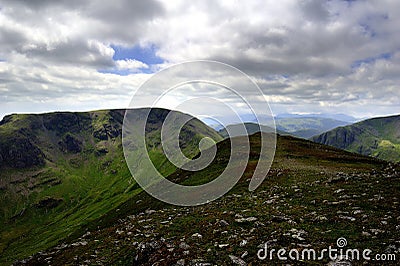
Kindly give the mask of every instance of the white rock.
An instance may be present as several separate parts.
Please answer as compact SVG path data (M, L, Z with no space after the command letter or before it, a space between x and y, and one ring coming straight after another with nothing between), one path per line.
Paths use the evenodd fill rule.
M202 236L202 235L198 233L196 233L191 236L194 238L200 238L201 240Z
M181 259L177 261L175 265L178 266L184 266L185 264L185 260L183 259Z
M190 247L187 243L183 242L181 242L179 246L179 248L184 249L185 249L185 250L190 248Z
M235 256L231 255L229 255L229 257L234 265L246 266L247 264L246 262L239 258Z
M248 222L253 222L257 220L257 218L255 217L249 217L245 218L235 219L235 221L239 223Z

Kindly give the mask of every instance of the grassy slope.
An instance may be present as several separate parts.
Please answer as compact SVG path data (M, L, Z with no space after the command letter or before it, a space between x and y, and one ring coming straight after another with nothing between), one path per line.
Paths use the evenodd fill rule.
M228 265L231 261L228 255L240 256L246 252L245 261L258 265L256 253L260 245L270 240L274 247L298 248L302 245L309 245L318 250L336 245L336 238L346 237L351 248L369 248L377 252L382 252L400 236L395 228L400 215L398 205L400 187L398 182L400 169L387 168L387 163L378 160L303 140L290 137L279 137L276 156L271 170L262 186L253 193L247 191L249 179L257 161L260 142L257 134L250 137L252 150L247 170L242 179L229 194L209 204L194 208L169 206L158 201L143 193L133 197L120 207L120 212L110 212L89 226L90 235L85 231L66 242L64 247L50 250L31 259L30 263L43 263L46 258L52 256L51 262L116 264L171 265L182 259L186 262L209 262L219 265ZM199 172L178 171L170 176L173 181L189 185L203 183L212 179L224 168L229 158L229 139L218 144L217 158L210 167ZM236 222L239 217L255 217L257 222ZM293 237L293 229L306 231L302 236L303 240ZM182 242L189 244L190 248L180 248ZM86 245L70 245L84 240ZM221 225L220 220L226 220L228 225ZM202 238L192 237L196 233L200 233ZM353 222L345 217L355 217ZM247 244L239 245L245 239ZM383 231L374 233L376 228ZM278 266L282 262L275 262Z
M122 203L142 191L132 178L126 165L122 150L121 130L123 110L105 110L86 113L58 113L39 115L14 115L6 119L0 127L1 142L13 141L12 135L22 139L27 139L42 151L45 163L23 169L16 169L6 165L1 168L0 177L1 184L0 195L0 221L3 225L0 232L0 251L2 262L28 256L37 251L52 246L62 239L82 230L92 221L101 218L105 213L114 212ZM186 125L182 138L185 145L184 153L194 157L198 140L203 136L209 136L217 141L222 138L198 120L193 120ZM155 165L159 166L159 170L165 174L172 173L175 169L162 154L159 144L160 137L159 124L151 123L147 136L151 157ZM79 151L74 151L74 145L68 149L65 143L68 135L80 143ZM165 116L168 112L164 110L155 110L155 116ZM159 119L152 119L159 122Z
M313 138L314 141L366 155L373 156L382 159L392 161L400 161L400 116L393 116L391 117L376 118L367 120L351 125L345 127L341 127L327 132Z

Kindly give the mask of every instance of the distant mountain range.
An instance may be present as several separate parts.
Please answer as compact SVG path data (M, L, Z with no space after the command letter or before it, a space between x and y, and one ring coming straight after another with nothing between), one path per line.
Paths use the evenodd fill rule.
M360 120L349 115L341 114L298 114L285 113L274 116L275 123L278 130L283 131L302 138L308 138L314 135L319 134L339 126L347 125ZM260 120L259 122L253 114L241 114L240 119L245 123L256 123L266 124L260 121L268 121L267 126L272 126L271 117L267 116L258 117ZM225 121L225 125L232 125L241 123L242 122L235 117L219 117L221 121ZM219 132L223 127L221 124L217 123L213 120L205 119L202 121Z
M394 116L375 118L362 121L348 126L340 127L311 138L313 141L369 156L371 156L390 161L400 161L400 115Z
M275 122L276 132L281 135L289 135L306 139L330 130L340 126L348 125L350 123L347 122L336 120L329 118L315 117L311 117L296 116L292 117L276 117ZM260 126L255 122L245 122L244 124L246 128L249 135L260 131ZM240 132L240 124L232 124L227 126L233 133L233 135L242 135L247 134L244 132ZM220 133L224 137L228 137L227 129L219 125L209 125ZM261 131L266 132L272 132L272 125L261 125Z
M341 121L349 123L353 123L360 119L358 119L352 116L351 116L344 114L333 114L327 113L315 114L309 113L311 114L297 114L287 113L283 113L276 116L275 115L275 119L288 118L302 118L306 117L315 118L326 118Z
M276 129L282 132L286 132L291 135L307 139L313 136L317 135L335 128L341 126L348 125L350 122L341 121L330 118L301 116L296 117L279 117L275 118Z
M351 124L349 122L337 120L316 115L312 117L290 114L285 114L275 117L276 128L276 132L281 135L289 135L306 139L310 139L315 142L332 146L349 151L390 161L400 162L400 116L394 116L368 119L357 123ZM233 136L250 135L261 131L266 132L273 132L272 127L249 122L244 123L247 132L242 132L239 124L227 125ZM227 129L223 128L218 131L220 135L227 139L228 136ZM332 117L340 117L348 120L355 119L345 115L332 115Z

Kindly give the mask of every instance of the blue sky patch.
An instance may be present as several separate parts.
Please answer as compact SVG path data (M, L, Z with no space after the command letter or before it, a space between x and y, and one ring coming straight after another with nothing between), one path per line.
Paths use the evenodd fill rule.
M376 36L377 35L376 31L375 31L366 23L361 23L360 25L363 30L363 34L372 38Z
M128 60L128 59L140 61L144 63L150 67L148 68L140 68L139 71L134 71L126 69L119 69L115 68L98 70L98 72L103 73L109 73L124 76L134 73L152 73L154 72L151 66L155 64L160 64L164 62L164 60L156 55L157 49L155 45L151 45L147 47L142 47L137 45L130 47L126 47L118 45L110 45L114 51L113 61L124 60Z
M159 64L163 63L165 61L164 60L156 55L156 50L157 50L155 45L152 45L148 47L142 47L138 45L132 46L134 47L129 47L129 48L117 45L111 45L111 48L113 48L115 52L113 58L113 60L135 59L144 63L148 65Z
M394 53L383 53L379 55L374 57L370 57L363 59L354 61L351 65L351 67L352 69L360 67L363 64L369 64L381 59L383 59L387 60L391 58L393 54Z
M114 74L122 76L126 76L137 72L134 72L130 70L124 69L126 70L114 69L104 69L102 70L98 70L99 73L106 74ZM144 73L147 71L140 71Z

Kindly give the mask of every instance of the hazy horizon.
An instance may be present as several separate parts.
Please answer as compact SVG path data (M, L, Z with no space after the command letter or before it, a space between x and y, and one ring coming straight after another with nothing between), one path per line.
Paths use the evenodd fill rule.
M342 113L320 113L322 112L316 113L295 113L297 112L289 113L280 113L276 114L272 112L275 119L285 117L314 117L329 118L337 120L346 122L344 119L332 118L334 116L348 116L350 120L350 118L354 118L354 122L360 121L373 118L393 116L400 115L400 113L385 114L381 115L364 117L358 117L349 115ZM9 115L16 114L43 114L57 112L87 112L105 110L122 109L126 109L130 107L118 107L116 108L108 108L88 109L66 110L53 110L33 112L25 111L27 112L13 112L7 113L3 115L0 115L0 122L5 117ZM254 122L254 119L250 119L251 114L244 113L241 116L243 122ZM239 121L235 121L234 119L230 120L229 117L226 117L228 122L229 120L231 124L239 123ZM200 119L208 125L212 124L212 122L205 122L204 119ZM132 109L147 108L145 107L138 107ZM182 110L172 109L171 110L180 111ZM164 109L169 109L168 107Z

